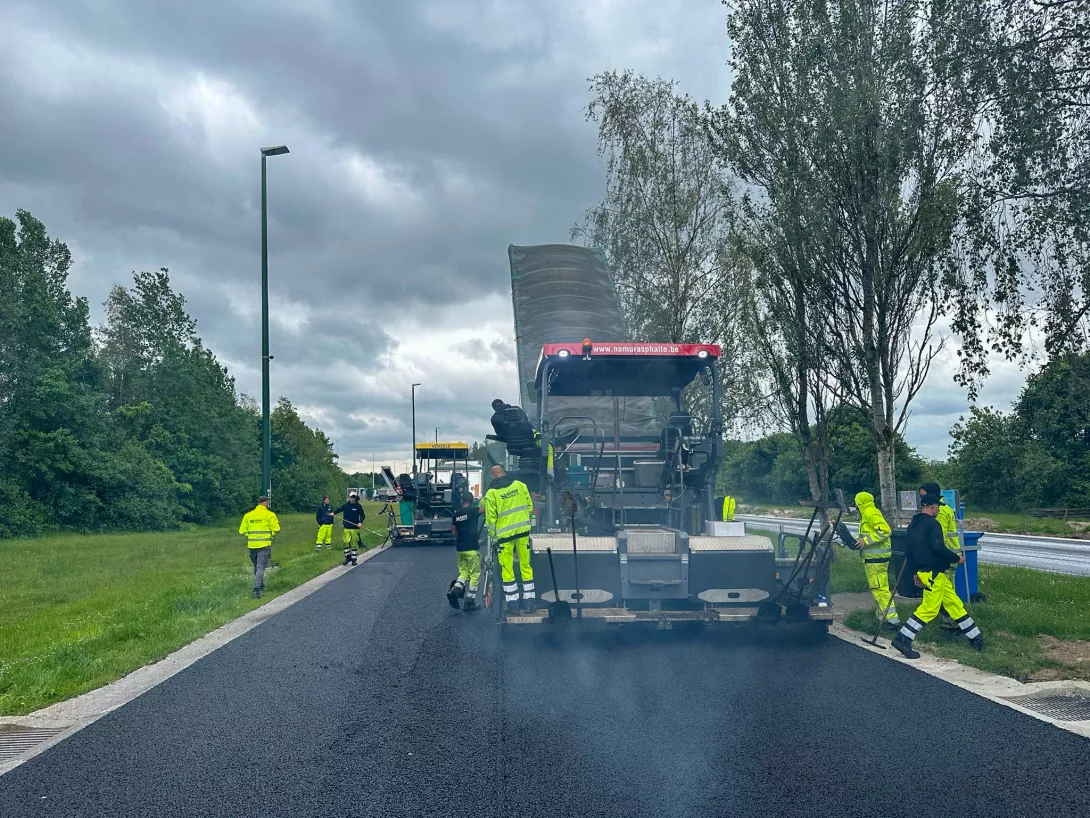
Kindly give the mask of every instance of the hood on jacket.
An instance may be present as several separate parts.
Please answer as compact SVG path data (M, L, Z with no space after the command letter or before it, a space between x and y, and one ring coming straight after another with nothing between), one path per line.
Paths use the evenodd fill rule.
M855 495L854 501L856 506L862 514L865 509L874 508L875 506L874 498L872 494L868 492L860 492Z

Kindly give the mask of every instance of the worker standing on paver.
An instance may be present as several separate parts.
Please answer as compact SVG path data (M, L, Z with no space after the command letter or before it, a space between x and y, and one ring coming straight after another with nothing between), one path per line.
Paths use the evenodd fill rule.
M868 492L861 492L855 495L855 504L860 514L859 538L854 542L862 557L867 583L877 606L877 617L884 620L883 625L895 628L901 626L896 606L892 604L889 583L889 565L892 555L891 529L881 512L875 504L873 495Z
M328 549L331 548L332 528L335 519L331 509L329 495L324 495L322 502L318 508L316 514L316 521L319 527L318 530L316 544L316 552L320 551L323 545Z
M485 525L499 551L498 556L507 609L514 612L519 606L519 587L514 574L514 556L517 549L522 585L522 611L531 612L536 611L536 598L529 543L531 526L532 500L526 484L507 476L503 466L496 465L491 468L492 482L484 497L485 515Z
M915 659L920 655L913 647L913 641L925 625L937 617L941 608L945 608L975 650L983 650L983 640L979 628L965 609L950 580L944 572L952 565L965 559L945 546L942 526L937 521L941 498L928 493L921 498L921 511L914 516L906 532L906 556L907 570L913 572L915 585L924 589L923 601L891 642L906 658Z
M356 565L359 551L363 547L361 532L363 523L366 517L365 512L359 502L357 493L353 491L349 495L348 501L330 513L333 515L342 514L344 554L344 560L343 565Z
M260 599L262 590L264 590L264 574L269 562L273 537L281 529L277 517L269 508L270 500L268 496L261 496L256 507L244 516L239 527L239 534L246 535L249 554L254 570L253 598Z
M456 538L458 577L452 582L447 595L448 601L453 608L458 609L460 598L465 600L462 610L467 613L480 609L476 599L481 572L481 560L479 550L479 509L474 506L474 497L467 491L462 498L462 506L453 516L453 526Z

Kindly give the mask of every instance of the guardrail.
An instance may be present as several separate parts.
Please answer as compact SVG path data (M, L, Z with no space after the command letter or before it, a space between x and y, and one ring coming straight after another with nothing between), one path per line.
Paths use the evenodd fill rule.
M979 540L979 561L983 563L1027 568L1079 576L1090 576L1090 540L1081 540L1024 535L985 533ZM800 534L805 532L809 519L745 515L737 515L735 519L765 530ZM853 535L857 533L857 524L847 523Z

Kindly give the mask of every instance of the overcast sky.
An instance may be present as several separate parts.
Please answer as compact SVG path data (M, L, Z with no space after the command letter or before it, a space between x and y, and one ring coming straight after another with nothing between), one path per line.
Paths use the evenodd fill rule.
M96 322L110 285L128 282L131 270L169 267L175 288L185 294L203 340L231 370L242 392L260 397L260 172L258 146L288 144L292 154L269 159L271 321L274 395L286 396L334 439L347 470L378 462L404 463L410 454L409 385L417 381L417 419L420 438L480 440L487 430L491 398L517 399L507 245L566 242L572 225L603 193L593 127L583 117L590 74L624 68L677 79L691 96L724 103L729 90L724 9L717 0L166 0L6 1L0 31L0 215L26 207L74 251L73 291L90 299ZM968 408L963 391L950 380L956 364L952 351L939 362L913 413L908 440L928 457L945 457L949 426ZM1000 366L981 401L1007 408L1022 384L1021 373Z

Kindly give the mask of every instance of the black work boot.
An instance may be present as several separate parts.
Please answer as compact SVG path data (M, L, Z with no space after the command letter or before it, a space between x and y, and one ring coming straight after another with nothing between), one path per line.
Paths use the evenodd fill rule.
M351 555L350 551L346 549L344 553L344 560L343 565L348 566L351 561Z
M252 593L252 598L256 599L260 599L261 597L261 591L258 589L254 589Z
M528 598L522 600L522 611L526 613L533 613L537 611L536 598Z
M480 606L474 597L466 600L462 609L466 613L473 612L479 610Z
M913 648L912 640L907 639L903 634L899 633L892 639L892 646L909 659L915 659L919 658L921 654Z
M979 635L969 640L971 646L974 650L979 651L984 651L984 645L982 635Z
M452 581L450 588L448 590L447 596L448 602L452 608L459 609L459 600L463 591L462 587L457 584L457 581Z
M358 551L353 550L351 554L351 565L357 565Z

